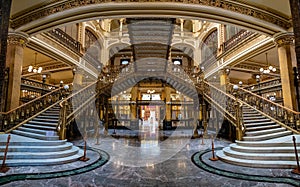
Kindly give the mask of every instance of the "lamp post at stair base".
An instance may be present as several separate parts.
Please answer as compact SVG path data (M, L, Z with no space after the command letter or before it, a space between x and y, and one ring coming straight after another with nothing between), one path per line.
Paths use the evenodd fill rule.
M242 123L241 116L242 118L240 104L238 101L238 91L239 87L237 85L233 85L233 89L234 91L233 95L235 96L235 102L234 104L235 108L236 128L236 139L240 141L242 140L243 132L242 127Z

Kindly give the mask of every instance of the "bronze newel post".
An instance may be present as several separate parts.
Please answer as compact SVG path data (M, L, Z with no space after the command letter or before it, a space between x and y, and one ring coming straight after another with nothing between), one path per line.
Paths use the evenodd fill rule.
M236 139L240 141L240 139L241 141L243 136L242 121L242 109L239 101L238 100L238 95L239 95L238 91L239 87L236 85L233 86L234 93L233 93L235 97L235 102L234 104L235 108L236 126L237 124L236 129Z

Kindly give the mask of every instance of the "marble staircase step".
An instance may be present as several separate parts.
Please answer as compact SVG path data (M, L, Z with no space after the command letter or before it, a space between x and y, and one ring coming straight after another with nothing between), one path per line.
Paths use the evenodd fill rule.
M58 125L58 123L52 122L37 121L32 120L27 123L32 124L42 125L49 126L54 126L54 127Z
M30 124L24 124L23 126L25 127L37 129L46 130L54 130L55 132L56 128L57 127L51 126L45 126Z
M254 127L266 125L271 125L276 124L276 123L272 121L267 121L269 122L265 122L253 123L248 123L243 125L246 127L247 130L247 127Z
M260 147L272 147L270 148L279 147L292 147L294 146L293 142L289 141L291 142L276 142L271 140L263 141L258 141L254 142L252 141L240 141L236 140L236 144L239 146L247 147L251 147L255 148ZM300 142L297 142L296 145L299 146L300 146Z
M243 109L243 114L251 114L249 115L254 114L260 114L258 112L253 110L249 111L244 111Z
M247 120L243 120L244 124L251 123L267 122L271 120L270 119L264 118L260 119L255 119Z
M50 122L57 123L58 121L58 117L57 119L45 118L36 117L32 119L34 120L32 121L39 121Z
M245 135L248 136L253 136L264 135L272 133L281 132L286 130L286 128L281 127L279 128L273 128L265 130L254 131L246 132Z
M235 144L230 144L230 149L231 149L238 152L249 153L294 153L295 155L294 148L291 144L290 146L277 147L279 146L269 147L255 147L241 146L237 144L233 143Z
M59 118L59 116L51 116L43 115L39 115L38 118L43 119L54 119L58 120Z
M60 145L56 145L52 146L46 145L43 146L39 145L30 145L32 146L26 145L9 145L8 150L8 152L53 152L69 150L72 148L73 144L68 142L67 143ZM0 152L4 152L6 147L7 146L4 145L0 146Z
M256 131L269 129L282 127L278 124L273 124L275 125L265 125L261 126L249 127L246 128L246 131Z
M50 159L66 157L74 155L78 153L79 148L74 146L72 146L71 149L67 150L51 152L8 152L7 155L7 159L30 159ZM3 159L4 153L2 152L0 152L0 159Z
M247 114L243 114L243 117L250 117L263 116L259 113L250 113L252 114L248 113Z
M259 141L271 139L285 136L290 135L293 133L290 131L282 131L284 132L279 132L267 134L266 135L250 136L245 136L244 135L243 140L248 141Z
M44 112L39 115L44 116L58 116L59 118L59 113L50 113Z
M225 155L223 151L221 150L216 152L217 157L221 160L225 161L225 162L237 165L251 167L270 168L283 168L288 169L295 168L297 165L296 161L290 161L272 160L253 160L237 158L232 157Z
M24 127L19 127L18 130L28 132L34 133L38 134L45 135L48 133L50 132L48 131L53 131L51 132L55 135L57 135L57 133L54 128L54 130L44 130L32 128Z
M67 157L55 158L49 159L51 158L45 159L10 159L6 160L6 165L11 166L31 166L50 165L56 165L68 163L72 162L77 160L83 156L83 150L79 150L77 154L71 155ZM1 162L3 161L1 160L0 160Z
M230 147L227 147L223 149L224 154L227 156L233 157L234 158L252 160L273 160L277 161L279 160L290 161L294 161L296 160L295 153L250 153L240 152L230 149Z
M47 136L34 133L22 131L20 130L13 130L12 133L23 136L27 137L34 138L42 140L59 140L59 136Z
M252 120L261 119L265 119L265 117L263 116L243 116L243 119L246 120Z

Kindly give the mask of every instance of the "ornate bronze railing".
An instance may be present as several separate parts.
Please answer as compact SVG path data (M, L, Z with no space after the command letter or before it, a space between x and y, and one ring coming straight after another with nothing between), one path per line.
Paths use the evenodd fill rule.
M12 129L16 128L17 125L22 124L23 121L28 121L33 116L41 111L46 108L52 105L60 100L64 93L64 91L62 87L61 87L46 94L42 96L32 100L18 107L7 112L1 112L0 114L1 130L3 132L7 132L11 130Z
M78 53L80 53L81 46L80 42L77 41L70 36L62 30L58 28L54 29L48 32L57 39L57 41L58 41L70 48L74 51Z
M244 87L243 88L252 92L258 93L258 92L262 94L263 93L273 91L277 91L282 89L281 86L281 78L276 78L274 79L263 81L259 83L254 84Z
M223 43L224 52L226 52L227 51L235 46L240 43L251 35L253 34L253 32L243 29L242 30L233 36L228 40Z
M300 123L299 119L300 112L297 112L281 105L270 100L260 96L255 93L252 92L241 87L239 87L238 90L238 95L239 99L246 103L249 106L255 110L259 111L261 114L267 117L276 122L282 126L294 132L295 133L299 133L299 127ZM231 85L228 87L230 87L234 86L232 84L228 84Z
M222 89L226 89L225 88L221 86L219 87L215 85L209 83L205 81L201 81L197 84L196 84L199 91L203 96L205 100L206 100L218 111L229 121L236 127L237 133L237 140L241 140L244 133L245 129L243 122L242 109L243 103L239 101L236 97L236 92L233 92L233 95L226 93L227 92Z
M43 90L47 92L49 92L53 90L58 88L58 86L53 85L45 83L35 80L22 77L21 80L21 86L25 88L27 87L34 88L36 91L36 89Z
M71 94L58 104L61 106L59 122L57 128L59 133L60 139L66 139L66 130L68 126L72 122L76 119L77 126L81 131L86 133L86 130L89 129L89 126L92 126L92 128L100 128L96 123L96 119L97 111L96 109L97 107L95 102L97 98L111 83L111 81L108 81L98 80L80 89L75 93Z

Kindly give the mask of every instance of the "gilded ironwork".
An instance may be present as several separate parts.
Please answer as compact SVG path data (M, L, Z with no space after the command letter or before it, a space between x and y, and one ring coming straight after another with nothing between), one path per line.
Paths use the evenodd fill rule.
M11 24L12 28L17 28L21 26L29 23L38 19L57 13L67 10L84 6L94 5L114 2L115 3L164 3L168 2L173 3L192 4L212 7L219 8L230 11L249 16L272 23L286 29L290 28L292 26L289 20L273 13L268 12L249 5L245 5L234 1L226 0L162 0L164 1L158 0L119 0L115 1L111 0L71 0L67 1L63 0L56 0L44 5L39 9L29 9L23 12L21 12L17 15L13 17Z

